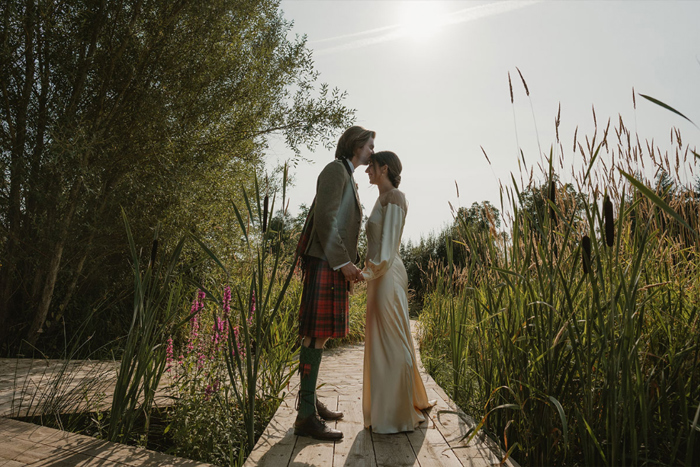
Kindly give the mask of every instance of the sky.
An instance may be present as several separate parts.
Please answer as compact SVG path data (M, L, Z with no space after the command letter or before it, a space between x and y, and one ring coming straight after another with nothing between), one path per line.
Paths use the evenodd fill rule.
M403 163L401 189L410 201L403 239L415 241L452 223L451 205L455 208L486 200L500 208L500 185L510 185L511 174L520 180L519 149L523 152L526 164L536 164L555 142L555 119L561 105L560 135L567 165L560 175L564 182L571 178L571 164L581 163L571 149L575 131L580 139L594 132L593 107L599 127L622 117L627 127L635 128L641 140L652 140L663 150L671 148L670 128L679 128L685 142L700 147L700 129L680 117L637 97L633 107L633 89L669 104L700 125L700 2L686 1L437 1L281 0L284 17L294 22L292 34L306 35L320 80L349 93L344 105L356 110L356 123L377 132L375 150L393 150ZM321 147L301 153L310 163L300 163L294 170L295 185L289 192L291 214L295 214L300 203L311 204L319 171L334 158L333 152ZM378 190L369 184L363 166L354 173L366 215L374 204ZM268 164L283 163L294 155L279 142L273 142L265 158ZM513 82L514 104L510 99L508 72ZM528 85L529 99L518 74L518 68Z

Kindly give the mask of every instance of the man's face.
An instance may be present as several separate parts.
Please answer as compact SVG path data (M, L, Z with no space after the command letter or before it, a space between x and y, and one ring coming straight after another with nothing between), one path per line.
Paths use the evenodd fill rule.
M374 138L370 137L366 143L361 147L355 149L354 156L359 165L367 165L369 161L370 157L374 152Z

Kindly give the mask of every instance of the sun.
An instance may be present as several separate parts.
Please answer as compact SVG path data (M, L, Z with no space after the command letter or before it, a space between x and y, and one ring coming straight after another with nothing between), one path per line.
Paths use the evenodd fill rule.
M400 32L402 36L409 37L419 41L422 41L435 35L445 24L446 12L441 2L429 1L411 1L409 2L402 2L399 17Z

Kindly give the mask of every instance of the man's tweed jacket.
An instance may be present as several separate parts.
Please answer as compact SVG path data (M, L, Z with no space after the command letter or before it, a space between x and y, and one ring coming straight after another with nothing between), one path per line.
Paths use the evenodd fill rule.
M308 255L328 261L331 268L336 268L348 262L356 263L358 259L357 249L362 217L361 205L354 180L351 175L347 161L336 159L325 167L318 177L314 213L314 227L307 251Z

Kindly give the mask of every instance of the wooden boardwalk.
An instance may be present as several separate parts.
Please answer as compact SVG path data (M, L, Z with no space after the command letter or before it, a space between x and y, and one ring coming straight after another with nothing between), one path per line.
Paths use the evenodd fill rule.
M436 407L425 413L429 419L413 432L390 435L377 435L364 428L361 405L362 371L364 345L360 344L325 351L319 377L319 396L330 407L344 411L345 418L335 423L335 427L343 431L345 438L335 443L294 436L292 427L296 414L294 407L299 375L294 376L279 408L246 462L245 466L442 466L488 466L500 464L503 454L490 440L478 437L467 446L462 439L465 433L476 424L470 418L441 412L459 410L445 393L421 367L421 372L429 398L438 400ZM110 408L117 363L111 362L72 361L67 364L59 361L0 359L0 467L12 467L28 465L72 466L77 465L119 465L140 466L149 465L196 466L205 464L164 454L13 420L7 417L25 416L44 410L65 413ZM64 373L59 387L52 389L54 376ZM167 395L161 392L160 405L168 402ZM518 466L509 459L505 465ZM64 394L61 399L53 394Z
M444 410L461 412L446 394L424 370L421 364L421 373L429 398L438 400L437 405L425 414L430 418L413 432L388 435L375 434L364 428L361 402L364 345L354 345L325 351L319 375L319 397L329 407L344 411L345 418L331 425L344 432L344 439L337 442L324 442L293 435L293 425L296 414L294 407L298 384L298 375L291 380L289 390L275 415L245 463L246 467L261 466L378 466L484 466L499 465L504 454L490 440L477 437L468 445L461 440L465 433L476 424L466 416L466 423L456 414L439 413ZM518 466L515 462L508 460L505 465Z
M119 361L71 360L0 359L0 417L23 417L49 413L77 413L101 410L110 410ZM155 400L156 406L166 406L173 403L167 389L173 382L165 375L161 381Z
M104 441L90 437L22 422L6 418L0 418L0 467L39 466L135 466L203 466L208 465L185 459L179 458L141 448Z
M0 359L0 467L39 466L204 466L205 464L131 446L99 440L94 438L14 420L6 417L19 417L44 413L74 413L83 411L106 410L110 408L116 374L117 362L40 360L22 359ZM169 401L165 392L155 399L163 404ZM60 374L64 375L59 379L55 377Z

